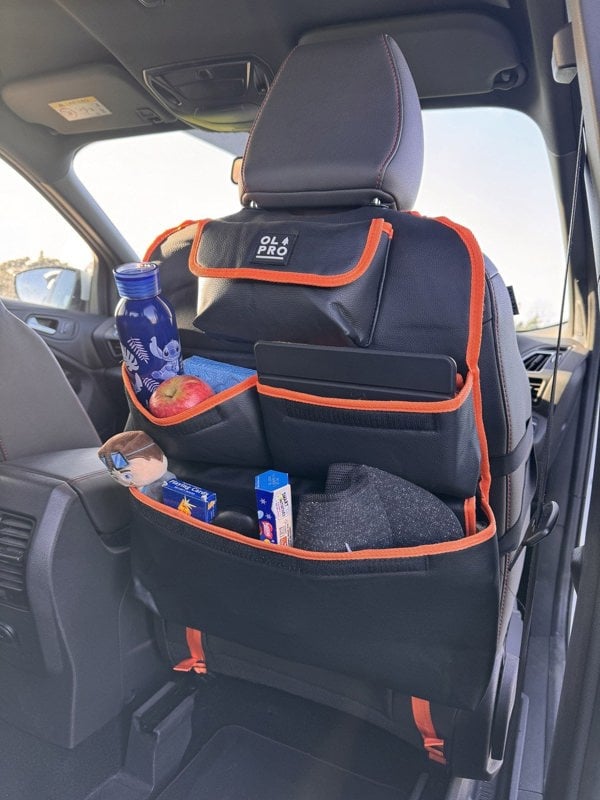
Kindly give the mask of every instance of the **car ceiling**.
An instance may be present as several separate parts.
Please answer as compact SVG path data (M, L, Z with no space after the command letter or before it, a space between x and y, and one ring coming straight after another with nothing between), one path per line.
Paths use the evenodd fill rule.
M119 71L125 80L111 89L115 94L123 90L123 108L129 101L126 89L146 96L149 107L163 110L161 123L134 129L138 131L182 127L147 90L142 73L148 68L200 59L220 59L246 55L256 56L274 73L289 50L305 36L320 38L337 35L335 26L351 26L352 36L365 24L380 30L408 25L418 29L418 44L406 55L418 84L429 81L427 93L421 95L424 107L489 104L505 105L529 112L541 126L551 151L560 154L573 150L571 89L553 82L551 68L552 36L566 22L562 0L471 0L468 4L455 0L257 0L1 0L0 17L0 144L19 160L32 160L51 134L56 140L47 149L57 157L94 138L125 134L134 130L126 114L119 129L109 131L84 129L77 135L58 135L46 125L45 77L64 73L73 78L92 64ZM501 26L518 55L523 71L522 83L509 91L473 91L471 86L486 59L476 54L461 67L450 50L445 52L434 34L436 25L449 26L445 19L464 19L465 11ZM436 81L456 72L457 76L463 68L455 88L441 85L436 93ZM450 26L445 33L448 41L455 35Z
M203 57L209 57L246 52L257 53L275 69L305 31L341 23L401 15L465 8L465 4L456 0L340 0L327 3L322 0L227 0L166 0L149 9L135 0L64 0L57 2L41 0L3 0L0 62L3 81L112 56L139 75L144 67ZM468 3L469 8L501 9L509 3L477 1Z

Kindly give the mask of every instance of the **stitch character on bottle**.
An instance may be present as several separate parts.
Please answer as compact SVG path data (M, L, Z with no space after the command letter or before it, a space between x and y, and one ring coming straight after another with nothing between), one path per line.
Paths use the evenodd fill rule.
M153 393L163 381L183 373L181 349L175 315L167 300L161 295L158 265L150 262L136 262L118 266L114 271L116 283L121 299L115 311L116 325L123 356L125 371L137 400L146 408Z
M164 366L160 369L152 372L152 377L160 381L164 381L181 373L181 347L179 341L175 339L168 342L164 347L160 348L158 345L156 335L150 339L149 347L151 354L155 357L165 362Z

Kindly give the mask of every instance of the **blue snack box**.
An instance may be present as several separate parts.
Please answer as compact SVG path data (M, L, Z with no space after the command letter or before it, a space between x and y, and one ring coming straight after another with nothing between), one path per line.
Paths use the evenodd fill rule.
M255 491L259 524L259 534L261 540L285 546L293 546L293 526L291 490L287 473L270 470L255 477Z
M163 504L176 509L196 519L206 522L211 522L216 514L216 494L180 480L176 479L170 479L163 484Z

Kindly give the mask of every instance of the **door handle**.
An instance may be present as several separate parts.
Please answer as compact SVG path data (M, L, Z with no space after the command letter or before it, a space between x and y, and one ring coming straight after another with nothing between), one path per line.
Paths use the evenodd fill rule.
M33 315L27 318L26 323L31 329L39 333L47 335L55 335L58 327L58 320L45 317L41 319Z

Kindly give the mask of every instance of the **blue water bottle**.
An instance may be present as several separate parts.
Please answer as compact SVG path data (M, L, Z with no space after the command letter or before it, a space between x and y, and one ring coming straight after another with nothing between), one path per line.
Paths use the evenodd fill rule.
M121 299L115 312L117 329L119 336L124 363L133 388L139 401L146 407L151 395L160 383L183 372L180 342L174 312L169 304L160 294L160 283L158 265L148 262L122 264L114 270L115 281Z

